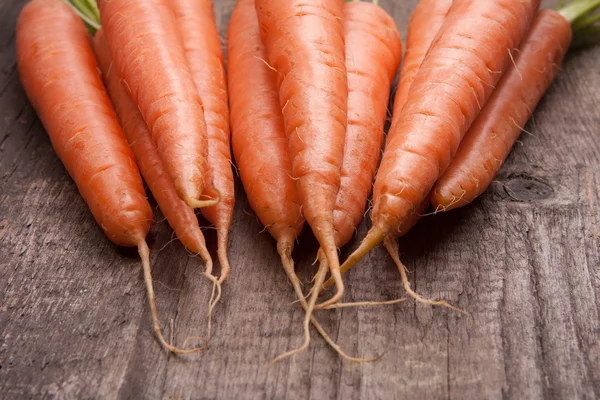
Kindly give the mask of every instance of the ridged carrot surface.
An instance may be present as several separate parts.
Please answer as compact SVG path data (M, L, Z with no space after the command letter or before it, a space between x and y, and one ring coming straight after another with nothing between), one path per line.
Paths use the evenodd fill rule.
M128 142L134 154L142 175L168 222L181 242L190 252L199 254L206 262L212 263L210 256L206 248L205 239L199 227L197 218L193 209L179 198L160 158L155 145L152 141L151 135L139 111L125 91L112 62L112 57L103 31L99 30L96 34L93 41L94 49L103 77L106 86L126 136Z
M486 1L454 0L443 24L410 87L407 101L391 128L391 137L386 146L381 164L375 180L373 199L374 205L372 216L373 226L359 247L346 261L342 267L342 272L347 270L368 252L387 238L392 239L403 233L404 224L414 216L417 209L428 196L436 181L448 166L457 149L462 138L491 95L502 74L513 63L513 56L527 32L539 7L539 0L508 0Z
M421 0L412 12L409 24L404 59L399 79L398 87L394 98L393 111L392 115L398 118L408 98L408 93L418 71L427 53L444 22L447 14L454 0Z
M339 271L339 263L333 225L333 213L339 189L347 123L348 88L344 49L343 0L256 0L256 8L262 37L270 66L276 71L280 102L292 165L292 171L300 197L303 214L324 251L332 274L337 282L337 298L343 294L343 285Z
M364 215L365 206L372 187L372 183L379 160L387 111L391 83L397 71L402 55L402 43L394 21L388 13L377 5L367 2L352 2L344 4L344 19L346 63L348 78L348 120L342 169L341 184L337 197L334 213L334 223L336 246L341 247L349 241Z
M176 16L178 26L182 36L186 56L189 62L191 74L203 103L208 141L208 166L204 194L216 199L219 195L213 188L217 188L222 200L216 205L202 208L201 212L217 228L218 244L218 255L221 266L221 281L228 276L230 269L227 253L229 232L233 215L235 198L230 145L229 112L226 77L221 42L214 18L212 0L170 0Z
M99 0L99 6L102 25L118 74L122 78L128 94L138 107L151 133L165 167L180 197L193 208L205 206L203 193L207 171L208 142L202 103L190 72L177 22L168 0Z
M21 81L49 136L56 152L77 185L78 189L98 223L111 241L120 246L136 246L145 239L153 219L152 214L135 161L103 84L87 31L83 23L66 4L58 0L35 0L26 5L20 15L16 30L17 59Z
M300 208L300 198L292 176L292 163L290 158L279 99L275 72L265 64L266 52L261 39L255 8L254 0L238 0L231 16L228 34L228 84L230 96L232 139L233 148L241 179L251 205L261 222L277 242L277 249L284 269L304 310L315 305L316 297L308 304L302 291L302 285L294 270L294 264L291 256L296 237L300 234L304 221ZM326 333L315 318L307 313L304 328L304 343L301 348L277 357L275 361L299 351L308 346L310 339L309 324L310 320L326 341L343 357L348 358Z

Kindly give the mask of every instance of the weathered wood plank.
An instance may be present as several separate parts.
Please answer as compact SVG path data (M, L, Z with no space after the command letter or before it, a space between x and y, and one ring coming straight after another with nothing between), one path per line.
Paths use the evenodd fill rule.
M534 135L523 135L493 187L471 206L451 213L425 218L400 244L414 287L425 296L445 298L471 313L468 317L443 309L407 303L388 307L318 312L318 319L347 352L364 358L386 353L380 362L358 365L341 361L315 333L310 350L267 371L266 365L274 356L302 342L301 317L271 240L254 218L239 183L230 252L233 270L214 320L214 337L209 350L199 356L177 357L166 355L154 341L137 254L111 245L97 226L54 152L18 81L14 52L14 23L24 0L0 3L0 305L0 392L3 398L325 398L600 398L600 279L599 228L600 146L596 138L600 117L600 47L570 52L557 80L536 111L534 121L525 128ZM201 261L186 254L164 221L155 224L149 237L158 304L164 328L174 318L176 344L191 336L205 334L206 307L211 285L200 275ZM397 271L382 249L377 249L347 276L347 300L396 298L402 294ZM316 270L312 265L317 243L306 233L294 253L302 279L307 282ZM403 35L415 1L380 0L382 5L393 15ZM215 1L216 17L224 39L234 0ZM367 221L342 255L346 255L367 232ZM206 230L209 247L215 248L214 231Z

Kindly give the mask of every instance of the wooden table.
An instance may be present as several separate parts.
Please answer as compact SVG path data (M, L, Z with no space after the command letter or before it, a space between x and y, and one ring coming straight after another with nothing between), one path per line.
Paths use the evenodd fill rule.
M134 251L116 248L104 237L53 150L20 85L15 62L14 25L24 0L0 2L0 398L289 398L293 399L492 398L598 398L600 394L600 280L599 227L600 147L597 135L600 125L600 47L570 52L556 81L539 106L532 121L492 187L470 207L424 219L400 244L415 290L427 296L446 299L470 313L469 318L445 309L407 303L368 309L348 309L318 313L318 319L348 353L364 357L385 354L379 362L360 365L342 361L315 332L310 350L267 371L266 365L275 355L300 344L302 314L277 258L273 240L261 229L237 181L237 201L230 243L232 271L215 316L211 348L199 356L179 357L166 354L154 340L139 261ZM201 262L185 253L157 209L156 222L149 237L159 310L165 329L174 317L176 344L193 334L203 334L210 286L200 275ZM377 249L347 276L347 300L396 298L402 295L397 271L383 250ZM294 254L302 279L308 282L314 271L315 241L307 231ZM403 36L415 1L381 0L382 6L393 15ZM234 0L216 1L217 20L224 37ZM214 230L206 230L210 248L215 248ZM368 227L364 221L356 233L362 239ZM341 256L358 244L355 238Z

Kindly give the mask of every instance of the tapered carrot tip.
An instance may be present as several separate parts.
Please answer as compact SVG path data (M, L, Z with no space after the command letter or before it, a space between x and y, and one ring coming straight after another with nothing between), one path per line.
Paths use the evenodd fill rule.
M369 230L367 236L363 240L360 245L348 258L342 265L339 272L342 274L346 272L350 269L357 263L369 252L380 244L381 244L385 236L382 230L374 227ZM323 290L328 288L336 282L332 277L327 280L323 286Z
M467 312L448 303L444 300L431 300L423 297L412 290L411 286L406 273L406 267L400 260L398 252L398 244L395 238L387 237L384 241L384 245L395 263L401 275L403 286L407 294L418 302L428 305L445 307L469 316Z
M466 190L462 190L458 196L448 192L447 193L443 193L437 190L434 190L431 196L431 204L435 209L434 213L450 211L451 210L465 205L469 203L472 199L465 199L466 194L467 194Z
M218 253L219 261L221 265L221 273L219 279L219 283L223 283L227 279L231 272L231 268L227 254L227 240L224 240L225 244L220 244L219 246Z
M334 305L338 303L342 296L339 290L336 290L336 293L329 299L315 306L315 309L324 309ZM317 256L317 259L320 263L321 268L325 268L330 269L328 265L327 259L322 249L319 249ZM324 287L323 286L324 279L320 280L317 279L314 284L311 294L316 293L317 295L321 293L318 288ZM337 276L332 272L330 280L337 286L338 281L341 281L341 273L336 269Z
M201 208L214 206L221 202L221 193L213 184L213 190L215 190L217 194L217 198L215 199L200 200L198 199L192 198L188 196L184 198L185 203L189 206L193 208Z
M313 227L313 230L317 239L321 245L321 249L319 250L317 259L326 259L325 265L328 265L331 276L331 278L335 284L336 288L335 294L329 299L319 305L319 308L336 303L343 297L344 291L344 286L340 270L340 266L337 247L335 243L335 238L333 225L330 221L325 223L323 219Z
M138 252L141 258L142 262L144 277L151 313L155 335L162 346L169 351L176 354L192 354L206 349L207 347L208 340L201 337L196 337L205 343L204 344L194 348L188 349L184 349L176 347L166 341L161 330L157 311L155 303L155 296L153 287L150 263L149 254L149 249L145 241L142 241L138 246Z
M222 291L221 281L211 274L205 272L203 275L213 283L211 295L209 301L209 305L207 317L207 346L212 336L212 316L214 309L221 299Z

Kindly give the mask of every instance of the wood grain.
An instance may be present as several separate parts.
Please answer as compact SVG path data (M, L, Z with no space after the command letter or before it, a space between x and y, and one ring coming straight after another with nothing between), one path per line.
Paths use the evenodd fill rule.
M37 398L258 399L292 399L511 398L591 399L600 397L600 282L599 225L600 146L597 138L600 120L600 46L571 52L527 128L533 135L523 135L493 186L470 207L424 219L400 244L415 289L429 297L443 297L471 313L468 318L444 309L406 303L387 307L319 312L317 317L347 351L363 358L386 353L377 363L359 365L341 361L316 334L309 351L266 371L267 363L278 354L300 343L302 312L293 303L293 293L280 266L273 241L258 224L237 181L237 201L230 243L232 272L215 316L214 337L210 350L196 357L174 357L163 352L153 337L140 268L135 252L116 248L105 239L54 152L19 83L14 56L14 25L24 0L0 1L0 392L3 399ZM203 334L210 286L200 275L201 261L186 254L158 212L149 238L159 308L165 328L173 317L177 344L190 335ZM402 294L396 270L381 248L375 251L347 276L347 300L396 298ZM311 266L317 246L310 234L304 234L294 254L302 279L308 282L316 267ZM403 36L415 1L380 0L381 5L393 15ZM224 38L234 0L215 1L217 22ZM365 221L341 256L347 255L369 228ZM216 248L214 231L206 230L210 248Z

